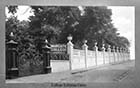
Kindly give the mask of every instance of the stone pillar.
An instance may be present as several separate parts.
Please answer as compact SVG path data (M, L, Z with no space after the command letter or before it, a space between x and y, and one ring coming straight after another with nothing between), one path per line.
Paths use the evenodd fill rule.
M114 62L113 63L117 62L116 61L116 59L115 52L116 54L115 50L115 46L113 46L113 50L112 48L114 58Z
M67 38L69 42L67 44L67 53L69 56L69 58L70 70L72 70L72 65L73 53L73 46L74 46L72 42L71 43L72 37L70 34Z
M102 48L103 58L103 63L104 65L106 61L105 60L105 46L104 48L105 44L102 44Z
M120 62L122 62L122 48L120 46L119 50L120 56Z
M125 61L124 52L124 48L122 48L122 61L124 62Z
M125 62L127 58L126 57L126 48L124 48L124 60Z
M123 48L121 48L122 60L123 63L124 61L124 55Z
M48 43L47 40L43 43L46 43L43 45L46 45L42 47L43 57L43 61L44 73L51 73L50 59L50 53L51 47Z
M86 43L87 43L87 40L85 40L84 43L83 47L82 45L84 51L85 57L85 68L87 68L87 57L88 47Z
M97 61L98 57L97 59L98 55L97 56L98 52L97 42L95 42L93 50L95 51L95 63L97 67Z
M127 61L129 61L129 49L127 49Z
M128 48L126 51L126 55L127 61L129 60L128 55Z
M128 60L130 60L130 50L128 48Z
M107 48L109 59L109 65L111 62L111 57L110 56L111 52L111 48L110 47L112 46L108 45L108 50Z
M118 63L120 58L119 53L119 47L116 47L116 51L117 57L116 58L118 59L116 59Z
M13 37L14 37L13 33L10 34L11 40L10 41L6 43L6 78L8 79L16 77L18 77L19 73L18 68L18 56L17 49L18 43L14 41Z

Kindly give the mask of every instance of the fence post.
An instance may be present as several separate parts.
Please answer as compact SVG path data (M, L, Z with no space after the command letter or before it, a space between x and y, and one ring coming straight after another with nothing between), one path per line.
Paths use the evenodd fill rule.
M102 44L102 48L103 58L103 64L105 64L105 46L104 48L105 44Z
M110 47L112 46L108 45L108 50L107 48L109 59L109 65L111 62L110 58L111 48Z
M123 61L122 60L121 49L120 47L119 50L120 58L119 62Z
M95 63L97 67L97 57L98 51L97 42L94 43L94 48L93 49L95 52Z
M126 50L126 54L127 62L129 59L128 55L129 55L128 49Z
M124 60L127 61L126 54L126 48L124 48Z
M6 78L10 78L17 77L19 73L18 68L18 60L17 56L18 56L16 48L17 48L18 44L18 43L14 41L13 37L15 36L13 34L12 31L10 35L11 39L10 41L6 43Z
M116 61L115 52L115 46L113 46L113 50L112 48L114 58L114 62L113 63L117 62Z
M84 51L85 57L85 68L87 68L87 55L88 47L86 43L87 43L87 40L85 40L84 43L83 47L82 45Z
M121 62L123 62L123 57L122 48L120 48L120 52L121 58Z
M124 47L124 61L126 61L126 49Z
M122 62L126 61L124 59L124 49L122 47Z
M117 57L117 62L119 62L119 49L118 51L119 47L116 47L116 51Z
M130 60L130 50L128 48L128 60Z
M67 44L67 53L69 56L70 69L71 71L72 69L72 65L73 53L73 43L71 42L72 38L72 36L70 34L67 38L69 42Z

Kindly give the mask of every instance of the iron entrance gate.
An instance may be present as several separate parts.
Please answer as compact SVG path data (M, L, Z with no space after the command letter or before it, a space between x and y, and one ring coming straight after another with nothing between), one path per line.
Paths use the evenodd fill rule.
M50 73L51 71L50 60L67 60L69 59L68 55L66 51L66 45L52 45L52 47L53 48L49 49L46 47L42 47L42 52L41 54L37 54L37 52L35 52L36 54L34 56L30 57L27 52L23 53L22 54L22 55L17 51L18 43L12 40L12 41L6 43L6 79L13 78L21 76L33 75L35 74Z

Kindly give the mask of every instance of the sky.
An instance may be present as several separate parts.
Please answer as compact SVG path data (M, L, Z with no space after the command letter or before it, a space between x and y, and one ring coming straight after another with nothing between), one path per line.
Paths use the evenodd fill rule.
M130 42L130 46L131 44L130 49L131 59L135 59L135 8L132 6L108 6L109 9L112 9L112 23L114 24L115 28L119 29L118 30L118 33L120 33L120 36L125 36ZM28 7L30 6L20 6L18 7L19 9L15 15L17 15L17 16L20 21L24 20L28 20L28 17L34 14L33 13L31 10L32 9ZM6 8L6 16L8 17L11 15L7 13L9 12L8 11ZM80 6L79 9L83 10Z
M112 9L112 22L117 29L118 29L118 33L120 33L120 36L125 36L130 42L130 50L131 58L134 59L135 59L135 8L132 6L110 6L107 8Z

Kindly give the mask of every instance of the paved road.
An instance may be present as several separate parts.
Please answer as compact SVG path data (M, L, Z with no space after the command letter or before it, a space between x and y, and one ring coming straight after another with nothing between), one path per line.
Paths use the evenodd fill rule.
M60 82L77 83L94 83L92 82L97 83L95 82L100 83L106 83L111 82L116 83L124 81L129 82L127 81L132 81L133 76L133 72L135 64L135 62L133 61L129 62L126 62L122 64L112 65L102 67L98 68L91 69L87 71L75 73L71 74L72 72L69 71L65 72L55 73L47 74L35 75L31 76L23 77L16 79L10 80L6 80L6 83L39 83L56 82Z
M85 72L74 74L71 76L67 78L59 80L61 81L59 82L72 82L76 83L76 82L80 83L79 82L83 83L87 82L85 83L97 82L99 83L100 82L104 83L109 82L119 82L123 81L128 77L129 73L130 73L134 70L135 64L135 63L133 60L132 62L128 62L123 64L114 65L103 67L97 69L93 69Z

